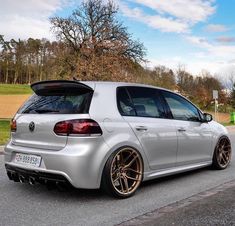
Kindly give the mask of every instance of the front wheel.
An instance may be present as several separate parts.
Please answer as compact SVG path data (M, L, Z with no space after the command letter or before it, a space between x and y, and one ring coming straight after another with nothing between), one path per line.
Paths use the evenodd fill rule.
M126 198L132 196L135 192L139 186L142 180L143 176L143 162L140 153L136 150L130 147L124 147L119 149L112 154L107 161L103 171L102 180L102 187L105 191L113 196L120 198Z
M217 169L221 170L227 168L228 164L229 165L231 158L232 151L231 146L231 144L229 138L225 137L221 137L216 146L213 157L213 161L212 166L216 169Z

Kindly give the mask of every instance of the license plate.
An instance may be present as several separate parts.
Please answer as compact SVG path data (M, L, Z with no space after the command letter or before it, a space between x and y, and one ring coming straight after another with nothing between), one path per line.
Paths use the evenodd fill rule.
M20 153L16 153L14 161L16 163L18 163L29 166L39 167L41 163L41 158L40 156L25 154Z

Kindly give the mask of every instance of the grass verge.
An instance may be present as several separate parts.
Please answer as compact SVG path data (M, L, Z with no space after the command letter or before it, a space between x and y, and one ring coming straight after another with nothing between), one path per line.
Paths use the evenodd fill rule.
M28 94L32 94L32 91L29 85L10 84L0 84L0 95L14 95L21 94L19 95Z
M8 141L10 134L10 120L4 119L0 119L0 145L2 145L6 144L7 140Z

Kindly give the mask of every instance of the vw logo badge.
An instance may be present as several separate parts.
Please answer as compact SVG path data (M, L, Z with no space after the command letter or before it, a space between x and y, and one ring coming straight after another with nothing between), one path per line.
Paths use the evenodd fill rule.
M33 132L35 128L35 123L34 122L30 122L29 127L30 132Z

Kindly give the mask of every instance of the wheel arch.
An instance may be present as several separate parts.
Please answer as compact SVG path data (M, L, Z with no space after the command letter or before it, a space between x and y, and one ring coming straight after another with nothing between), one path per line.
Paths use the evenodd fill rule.
M99 187L100 187L102 179L103 172L106 164L109 158L112 154L118 150L123 149L121 148L126 148L128 147L134 149L139 152L140 155L142 160L143 166L143 173L149 170L149 167L147 159L143 150L142 151L142 147L137 145L136 143L128 142L122 142L118 144L109 149L109 150L104 157L102 163L100 167L100 169L98 177L98 181Z
M219 137L216 144L214 148L212 159L212 167L219 170L226 169L229 164L231 160L232 150L231 141L228 135L223 135ZM225 156L225 157L220 157L220 151L219 152L219 157L218 154L218 150L220 150L220 145L221 140L225 139L228 141L230 149L225 152L224 152L222 148L222 156L226 155ZM223 159L223 163L219 162L221 161L221 158ZM225 143L222 143L224 148ZM224 162L224 158L225 158L225 161L227 162ZM225 165L222 165L223 164Z
M214 152L217 146L221 140L221 139L226 138L229 140L229 141L231 145L231 140L229 136L227 135L229 134L222 134L218 136L214 143L213 148L213 155L214 153Z

